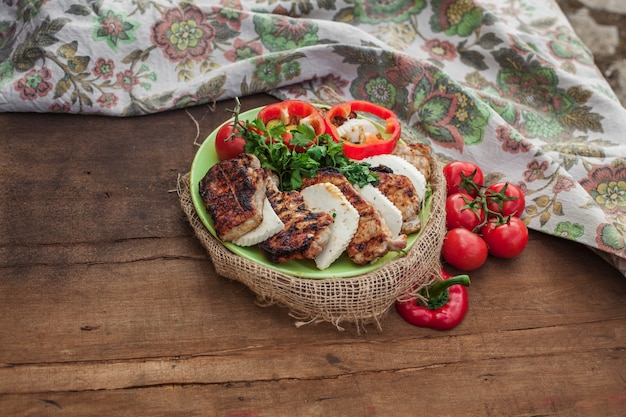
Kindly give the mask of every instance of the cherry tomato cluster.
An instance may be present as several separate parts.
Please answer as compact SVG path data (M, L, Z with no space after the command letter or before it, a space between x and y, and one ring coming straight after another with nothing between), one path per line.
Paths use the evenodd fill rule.
M442 254L445 261L460 270L469 271L476 269L483 265L489 254L501 258L512 258L518 256L524 249L528 240L528 228L520 218L525 208L525 199L522 190L512 183L500 182L488 186L484 186L484 175L480 167L473 163L462 161L452 161L444 166L443 171L447 183L446 216L447 232L443 243Z

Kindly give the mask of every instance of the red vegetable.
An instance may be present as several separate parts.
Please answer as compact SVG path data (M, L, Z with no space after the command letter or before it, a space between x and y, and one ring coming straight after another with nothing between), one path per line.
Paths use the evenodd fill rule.
M465 192L473 197L477 196L483 185L484 180L484 176L482 171L478 165L471 162L461 161L456 161L448 162L443 169L443 173L446 180L447 190L447 195L449 195L460 192Z
M481 228L481 233L491 255L501 258L512 258L518 256L524 249L528 241L528 231L527 227L523 221L517 217L512 216L504 224L497 221L489 221Z
M352 159L359 160L375 155L391 153L400 138L401 128L401 124L395 113L388 109L370 102L359 100L353 100L336 105L330 108L326 113L324 118L327 132L332 136L335 141L343 143L344 154ZM384 138L381 134L377 135L368 134L360 143L354 143L343 139L338 133L337 128L350 119L356 118L358 115L363 113L372 115L385 121L385 133L390 136Z
M257 117L259 117L267 127L271 127L271 123L282 122L286 127L288 131L294 129L301 124L309 124L314 130L317 137L325 132L326 128L324 122L324 118L316 107L310 103L299 100L286 100L281 102L270 104L261 109ZM282 137L288 146L292 135L288 132Z
M447 197L445 206L446 212L446 226L448 230L458 227L461 227L476 232L478 227L485 221L485 213L483 207L483 201L479 199L475 199L464 193L454 193Z
M471 271L479 268L486 262L488 255L488 246L485 240L478 235L467 229L458 227L448 231L445 236L442 248L442 255L445 261L457 268L464 271Z
M235 122L232 121L221 126L216 135L215 146L216 154L220 160L230 159L244 152L244 149L246 141L244 137L235 128ZM242 123L239 123L239 129L246 129L242 125Z
M525 206L525 198L521 189L516 185L504 182L500 182L489 186L485 192L487 206L490 211L495 213L499 213L503 216L513 216L520 217L523 213Z
M421 327L426 327L441 330L448 330L454 328L462 321L466 314L468 309L468 292L466 287L470 286L470 281L468 275L461 275L453 277L442 270L442 274L443 280L437 282L431 286L421 291L421 294L428 299L428 303L424 303L416 298L411 300L396 302L396 309L402 318L410 324Z

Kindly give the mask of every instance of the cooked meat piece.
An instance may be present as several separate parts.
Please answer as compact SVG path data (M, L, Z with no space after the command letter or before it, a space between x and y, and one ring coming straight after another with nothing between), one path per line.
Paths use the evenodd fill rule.
M418 169L424 176L426 181L430 181L431 169L430 158L432 151L429 145L421 143L407 143L402 141L398 142L392 153L405 159Z
M256 228L262 221L262 212L266 189L266 171L260 168L260 161L253 154L242 154L237 157L219 162L211 167L199 183L199 191L213 222L218 237L224 241L231 241Z
M427 182L421 171L402 157L391 154L382 154L369 157L363 159L363 162L369 163L372 167L376 167L382 165L391 169L393 173L406 176L412 183L416 192L420 199L423 199L425 195L427 186Z
M275 181L268 181L267 196L275 212L284 224L284 229L258 245L271 262L280 263L295 259L313 259L321 253L331 236L330 226L333 222L332 216L325 212L314 212L307 208L302 195L298 191L284 192L279 191Z
M419 221L415 221L421 209L421 200L409 178L403 175L393 173L391 169L385 166L372 167L372 171L379 176L380 180L376 187L386 197L399 209L402 215L402 225L401 232L408 234L417 232L421 226Z
M373 262L391 250L402 250L406 245L407 236L403 234L395 238L384 221L380 212L371 204L364 199L341 173L331 168L322 168L314 178L304 178L304 186L327 182L333 184L338 187L350 203L358 212L360 217L357 232L345 251L352 261L357 264L362 265Z

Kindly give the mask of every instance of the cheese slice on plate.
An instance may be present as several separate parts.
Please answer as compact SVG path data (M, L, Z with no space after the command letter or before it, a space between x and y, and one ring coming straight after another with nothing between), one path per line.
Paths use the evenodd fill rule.
M322 270L328 268L334 261L338 259L345 250L353 238L357 230L360 216L358 212L346 198L336 185L329 183L319 183L304 188L301 192L306 204L310 210L317 211L323 211L332 215L334 220L330 227L331 235L329 241L320 254L316 256L314 260L318 269Z

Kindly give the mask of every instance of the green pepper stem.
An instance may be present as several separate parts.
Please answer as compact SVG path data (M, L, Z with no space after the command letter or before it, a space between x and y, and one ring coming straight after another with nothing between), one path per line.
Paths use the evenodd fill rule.
M462 285L468 287L470 284L470 279L468 275L459 275L443 280L439 281L432 285L422 291L422 295L427 296L430 298L434 298L437 297L444 292L450 287L454 285Z

